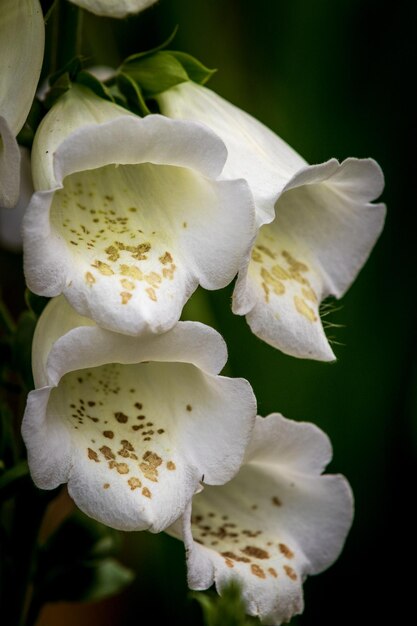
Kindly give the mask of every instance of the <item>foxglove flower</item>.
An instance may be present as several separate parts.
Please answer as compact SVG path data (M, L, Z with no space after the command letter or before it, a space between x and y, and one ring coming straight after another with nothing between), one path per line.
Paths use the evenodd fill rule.
M207 487L193 498L186 514L170 529L170 533L183 538L186 546L189 584L192 589L206 589L215 583L219 593L232 580L239 583L248 613L259 616L264 624L279 625L303 610L302 584L307 575L319 573L331 565L339 555L352 521L353 507L351 491L347 481L340 475L321 475L331 456L331 445L325 434L312 424L292 422L275 413L265 418L257 417L255 427L240 471L230 482L220 487Z
M61 296L50 302L39 320L33 343L33 372L36 389L29 394L22 429L33 479L39 488L52 489L67 481L70 494L80 508L90 516L116 529L161 531L181 515L193 494L200 489L200 483L223 484L238 471L254 423L256 404L250 385L244 380L218 376L227 358L225 343L216 331L198 322L181 322L165 334L134 338L104 330L89 320L79 316Z
M74 4L89 11L90 12L100 16L104 16L116 18L123 18L130 14L138 13L147 8L156 2L156 0L69 0Z
M0 78L0 206L10 208L17 203L19 196L20 153L16 140L16 136L23 126L30 110L41 71L44 46L44 24L42 12L38 0L1 0L0 36L0 57L1 61Z
M165 332L178 321L184 304L199 284L208 289L219 289L230 282L249 253L254 232L254 210L253 199L245 180L217 181L227 156L224 144L214 133L201 124L174 120L158 115L139 118L79 87L73 86L42 121L35 138L32 156L35 193L28 208L24 224L25 264L26 279L31 290L46 297L64 294L72 306L81 314L92 318L104 328L134 335L148 329L154 332Z
M227 146L228 158L222 174L225 179L243 177L248 181L255 199L258 233L249 262L242 265L234 293L233 312L245 316L253 332L267 343L293 356L331 361L335 357L323 329L319 314L319 303L330 294L340 298L349 287L365 262L382 229L385 215L385 204L370 204L383 190L383 176L378 164L371 159L347 159L340 164L335 158L320 165L309 165L281 139L257 120L206 88L187 81L157 96L161 112L173 118L203 122L220 136Z

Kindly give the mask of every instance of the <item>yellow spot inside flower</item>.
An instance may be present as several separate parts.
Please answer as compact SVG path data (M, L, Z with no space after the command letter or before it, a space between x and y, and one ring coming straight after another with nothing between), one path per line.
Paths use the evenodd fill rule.
M285 287L283 283L279 280L271 275L265 267L262 267L261 272L261 276L264 280L265 284L271 287L273 291L276 295L281 295L285 293Z
M276 258L276 254L272 252L269 248L263 245L260 244L255 246L258 251L263 252L272 259L274 259Z
M294 557L294 553L290 550L286 544L280 543L279 545L279 549L282 554L287 558L290 559Z
M168 268L164 267L162 270L163 277L168 279L171 280L173 279L176 268L176 266L175 264L171 264L170 268Z
M252 564L251 567L251 573L260 578L265 579L266 577L264 570L258 565L256 564Z
M126 276L132 278L136 280L143 280L143 272L138 268L134 265L130 265L122 264L120 267L120 273L124 276Z
M165 254L159 257L160 262L164 265L165 265L168 263L172 263L173 259L171 255L167 250L165 253Z
M297 579L297 575L295 571L290 566L286 565L285 564L283 568L286 574L291 580L296 581Z
M147 487L144 487L142 490L142 495L143 495L148 498L151 498L152 496L151 492L150 491Z
M122 299L121 302L123 305L128 303L132 296L132 294L124 291L120 293L121 299Z
M93 285L96 281L94 277L90 272L86 272L85 277L86 282L91 285L92 283Z
M123 288L129 290L134 290L135 288L135 284L131 281L127 279L121 279L121 281L120 281Z
M113 275L114 273L110 266L107 264L98 260L95 260L93 264L92 262L92 267L93 267L97 268L99 272L103 275L108 276Z
M307 304L304 299L301 298L295 294L294 299L294 303L297 311L307 319L308 321L313 322L317 321L317 317L313 310Z
M305 264L301 262L296 260L288 251L284 250L282 253L283 256L291 267L291 269L295 272L307 272L310 268Z
M157 297L155 291L152 287L148 288L147 287L146 291L148 295L151 300L156 302L157 301Z
M94 461L98 463L100 462L98 458L98 457L97 453L90 448L87 449L89 459Z
M302 293L304 297L314 303L318 303L318 299L315 292L314 291L311 287L303 287L302 289Z
M151 287L158 288L162 280L161 276L158 273L154 272L150 272L149 274L145 275L145 279L147 283L151 285Z
M274 277L281 280L286 280L291 278L291 276L283 267L278 264L272 266L271 271Z
M135 477L132 477L128 479L128 483L132 491L142 486L142 484L139 478Z

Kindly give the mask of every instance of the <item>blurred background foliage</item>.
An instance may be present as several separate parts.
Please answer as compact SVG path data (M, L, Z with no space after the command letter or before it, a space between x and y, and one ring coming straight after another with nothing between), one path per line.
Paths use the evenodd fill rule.
M411 131L415 105L410 93L410 60L413 56L415 5L411 0L390 3L379 0L258 0L194 0L164 0L137 17L119 22L84 14L83 53L94 63L118 65L127 55L159 45L179 24L178 33L171 48L190 52L209 67L219 69L207 85L269 126L312 163L351 156L376 158L384 170L387 185L382 199L389 205L385 230L364 270L339 306L339 302L325 319L344 327L327 329L337 342L334 348L339 360L331 365L292 359L267 346L251 334L245 320L230 314L231 287L216 293L198 292L184 314L191 318L198 317L216 327L226 339L229 350L228 375L245 377L253 384L262 416L276 410L293 419L313 421L327 432L334 445L334 459L329 470L347 475L356 497L356 518L344 551L338 562L327 572L305 582L305 614L291 623L301 626L363 624L404 622L411 583L403 567L415 545L415 524L411 510L416 476L417 418L417 319L416 276L415 157ZM133 533L123 535L122 562L136 572L136 580L118 597L91 605L50 604L42 614L39 625L60 624L128 625L146 623L149 614L153 624L196 626L203 623L198 603L188 598L182 545L164 534ZM15 316L24 308L21 255L1 251L1 278L3 294Z

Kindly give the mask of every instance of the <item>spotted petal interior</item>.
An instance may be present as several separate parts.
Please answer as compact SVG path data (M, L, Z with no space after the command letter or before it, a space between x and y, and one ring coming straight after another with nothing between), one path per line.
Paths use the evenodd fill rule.
M195 209L203 202L198 192L199 186L195 183L191 174L182 168L147 164L135 166L108 166L96 170L74 174L65 179L64 188L55 194L51 210L51 222L67 241L74 260L74 266L67 296L71 297L71 289L82 289L92 308L109 308L114 310L134 306L150 324L166 326L161 319L161 303L167 319L178 318L183 302L195 286L191 268L185 267L181 250L181 231L193 226L197 218ZM112 311L106 311L108 318Z
M232 580L238 580L248 613L260 616L263 623L276 625L287 621L294 615L302 611L303 605L302 583L307 575L317 573L329 566L339 554L352 520L352 499L349 487L343 477L319 475L329 459L330 449L326 435L311 424L291 422L278 414L272 414L266 418L258 417L244 463L236 476L228 483L219 487L207 487L193 498L191 517L184 516L182 530L173 527L173 535L183 535L187 550L188 573L190 586L195 589L207 589L214 581L219 592Z
M224 473L224 481L235 471L241 458L250 423L244 415L251 419L253 400L243 383L206 374L191 364L150 362L131 365L110 364L65 374L56 388L52 390L47 410L46 436L51 423L61 424L62 438L71 441L71 467L68 478L69 491L78 505L90 515L116 528L161 531L179 516L203 479L217 482ZM242 436L237 437L234 422L221 426L226 419L230 421L235 406L242 426ZM235 400L238 393L242 400Z
M311 257L311 252L307 251L300 241L291 236L291 228L278 217L273 223L261 227L253 248L246 279L237 285L235 297L239 294L240 289L251 289L254 305L247 315L247 320L253 332L268 343L291 355L328 360L334 358L323 329L319 313L319 305L323 294L322 279Z

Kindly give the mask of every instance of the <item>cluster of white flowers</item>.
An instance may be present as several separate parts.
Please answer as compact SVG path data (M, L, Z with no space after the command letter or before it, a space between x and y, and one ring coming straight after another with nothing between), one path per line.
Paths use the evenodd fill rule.
M35 484L49 490L65 482L74 501L86 514L117 529L167 531L185 541L190 587L203 590L215 583L219 591L232 579L239 580L248 612L269 624L280 624L302 610L302 583L306 576L324 570L339 556L352 519L352 494L343 476L321 475L331 456L330 442L313 424L292 422L276 413L263 417L256 416L256 402L248 381L219 376L228 355L220 334L199 322L179 322L184 304L199 285L208 290L223 288L237 275L232 311L245 316L253 333L289 355L326 360L335 358L320 321L319 305L327 295L342 296L360 271L382 229L386 207L370 203L382 192L383 175L373 159L332 160L311 166L269 129L210 90L188 81L165 91L156 97L161 113L141 118L75 84L51 108L37 130L31 156L34 191L24 217L24 259L27 284L34 293L53 298L39 320L33 343L34 390L29 395L22 429ZM17 202L19 152L15 138L29 110L39 76L43 50L43 20L37 0L1 0L2 10L19 22L19 43L8 41L9 27L0 33L1 55L14 55L18 44L24 72L2 72L0 83L0 204L11 206ZM110 1L76 2L104 14ZM119 15L151 5L124 1Z

